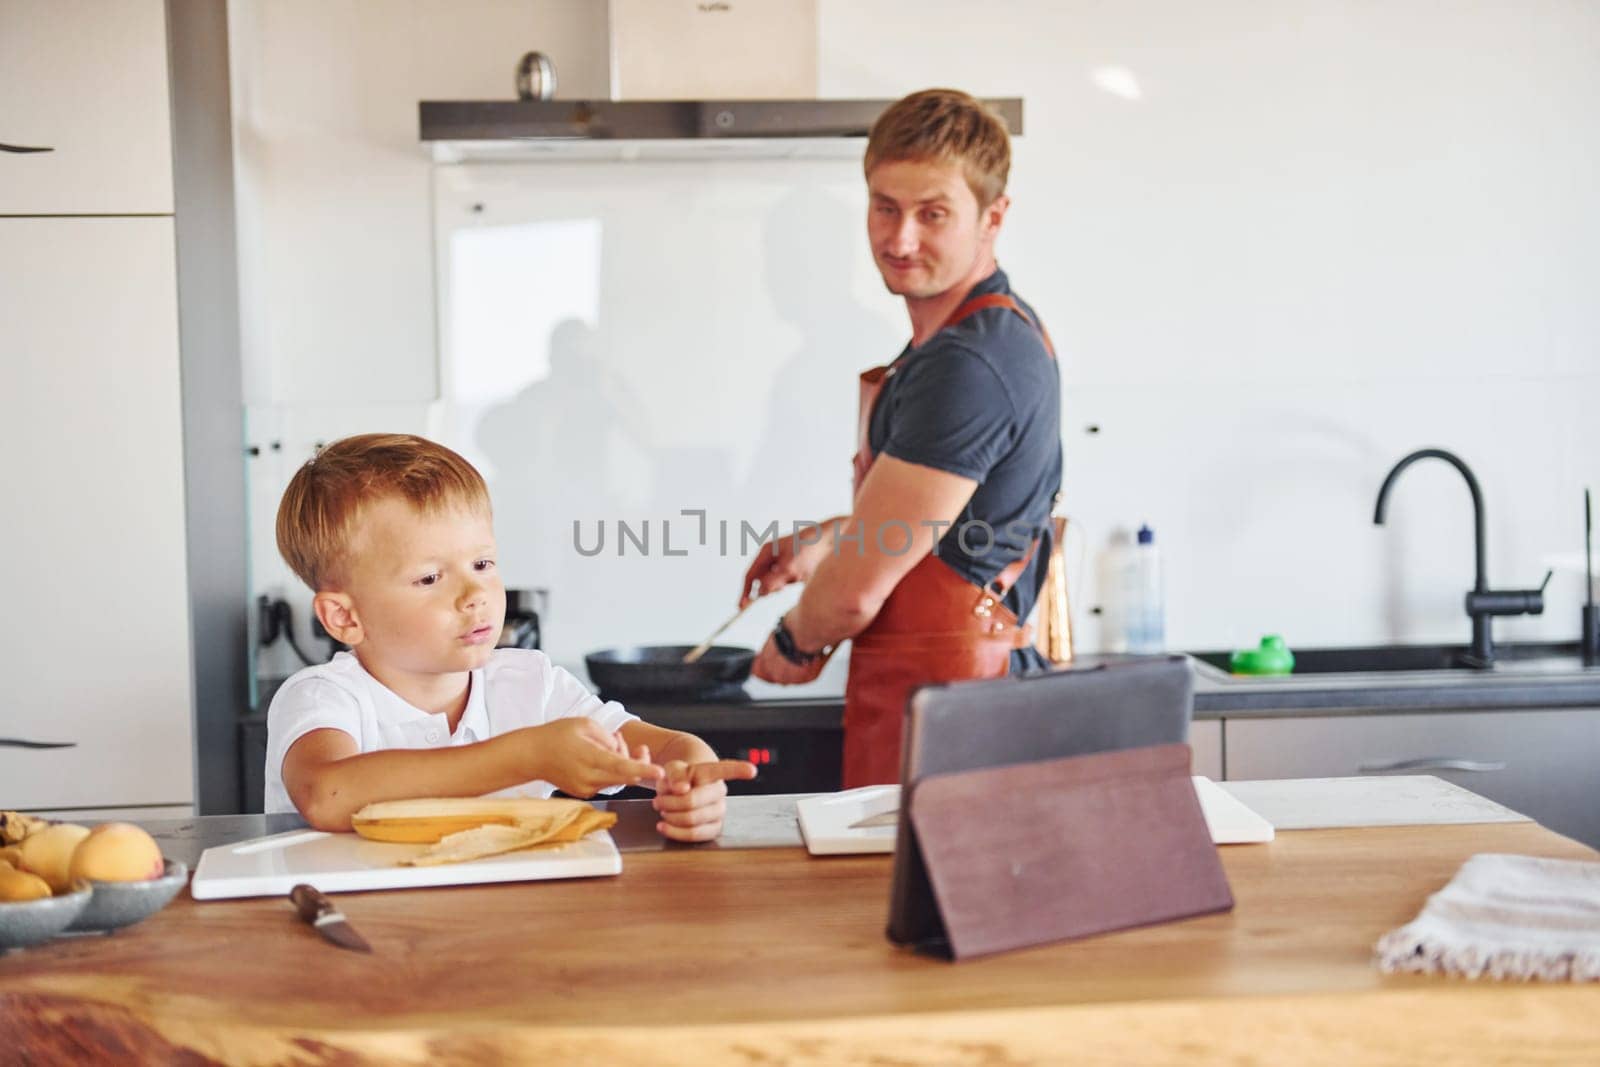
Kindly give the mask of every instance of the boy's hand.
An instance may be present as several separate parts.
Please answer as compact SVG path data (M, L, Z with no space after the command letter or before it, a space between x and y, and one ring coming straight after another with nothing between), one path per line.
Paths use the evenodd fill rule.
M757 777L757 768L747 761L727 759L690 764L678 759L665 764L665 776L656 786L658 793L652 804L662 817L655 829L669 840L692 842L712 840L720 835L725 811L726 779L747 780Z
M535 777L549 781L563 792L574 797L587 798L607 787L630 784L657 784L664 774L663 768L650 762L647 750L641 749L637 758L631 758L620 735L607 731L591 719L584 717L567 717L528 730L534 750Z

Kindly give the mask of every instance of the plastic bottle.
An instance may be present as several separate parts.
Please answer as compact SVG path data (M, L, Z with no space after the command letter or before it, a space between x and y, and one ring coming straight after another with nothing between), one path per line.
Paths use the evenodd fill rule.
M1130 542L1124 536L1107 551L1103 613L1106 650L1113 653L1147 654L1162 652L1165 646L1164 593L1160 555L1151 529L1147 525L1140 527L1134 540Z

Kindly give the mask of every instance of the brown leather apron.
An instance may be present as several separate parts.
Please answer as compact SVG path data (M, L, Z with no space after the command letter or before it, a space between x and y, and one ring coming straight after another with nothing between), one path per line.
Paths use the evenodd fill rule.
M899 781L904 711L911 692L920 685L1008 675L1011 652L1029 645L1029 631L1001 601L1031 560L1037 541L1024 556L1006 567L988 588L978 587L955 572L934 553L923 558L896 586L871 624L853 638L845 700L843 788ZM872 412L884 384L897 367L875 367L861 374L857 451L854 458L854 491L857 495L874 458L868 436ZM940 328L945 329L986 308L1003 307L1016 313L1040 332L1053 359L1054 351L1048 336L1012 298L1004 294L990 294L965 301Z

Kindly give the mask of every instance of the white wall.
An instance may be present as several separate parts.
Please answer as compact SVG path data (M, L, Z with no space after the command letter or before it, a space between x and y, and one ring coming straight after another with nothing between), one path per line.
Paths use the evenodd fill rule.
M430 168L416 136L418 100L514 98L515 65L523 52L538 49L558 56L561 96L587 97L605 92L604 5L574 0L409 0L401 5L374 0L232 0L229 11L235 112L247 404L277 406L426 403L437 395L429 198Z
M1528 585L1581 549L1581 486L1600 486L1600 148L1600 7L1560 2L1392 3L1006 3L824 0L820 81L823 96L892 96L933 83L1026 99L1026 136L1018 142L1001 263L1046 318L1063 354L1068 503L1086 546L1098 546L1114 526L1151 522L1167 554L1171 644L1189 648L1237 645L1271 629L1300 645L1465 638L1461 595L1471 582L1470 508L1460 478L1441 464L1419 465L1400 482L1386 529L1371 526L1372 501L1387 466L1415 446L1450 447L1475 467L1488 498L1490 579L1498 586ZM251 397L286 445L280 462L255 468L256 529L266 531L286 472L316 437L380 427L450 430L457 416L429 402L437 385L428 166L414 139L416 99L508 96L515 55L534 46L554 55L566 97L603 88L603 4L472 4L393 7L372 3L249 5L257 27L235 22L243 224ZM719 619L731 592L682 585L683 573L664 565L613 573L627 600L557 591L552 636L557 655L572 658L593 645L693 637ZM1572 637L1581 583L1569 570L1552 581L1545 618L1497 621L1502 638ZM682 352L683 375L651 381L651 402L693 420L704 406L703 380L727 354ZM254 553L262 583L283 582L266 536ZM662 633L661 602L690 605L677 633ZM1092 568L1080 565L1075 592L1080 613L1093 598ZM868 263L863 241L853 238L854 271Z
M1440 464L1416 468L1399 484L1387 530L1370 525L1374 495L1386 468L1411 448L1437 443L1472 463L1488 497L1490 580L1501 586L1537 584L1545 566L1581 547L1581 485L1600 483L1600 431L1592 414L1600 373L1600 66L1594 63L1600 8L1562 3L1282 3L1009 4L986 7L981 36L995 46L973 49L971 4L827 5L822 85L826 95L884 94L953 79L990 93L1025 96L1027 136L1019 146L1003 262L1047 317L1065 353L1069 509L1098 537L1114 523L1152 522L1167 550L1171 640L1180 647L1228 646L1275 628L1302 645L1464 635L1461 596L1473 577L1469 505L1458 476ZM1546 618L1497 622L1501 635L1574 635L1581 581L1569 571L1552 582ZM1097 85L1138 86L1133 99Z
M248 440L263 451L249 463L253 588L293 599L302 640L306 640L309 598L277 556L272 530L277 501L295 465L305 460L316 442L377 428L426 433L438 386L431 216L432 167L417 138L418 100L514 98L515 63L529 49L557 56L561 98L604 95L607 79L603 4L580 0L282 0L229 0L230 44L235 133L241 324ZM267 650L261 673L284 674L297 664L282 646Z
M697 643L733 611L748 558L771 523L782 531L847 510L858 370L890 357L904 343L905 316L861 251L860 228L866 209L858 149L848 158L671 160L441 166L435 184L445 402L437 431L484 470L494 494L503 573L510 585L550 589L549 647L565 658L625 638L650 643ZM793 594L758 604L729 634L735 643L758 642ZM645 541L645 549L622 540L621 521Z

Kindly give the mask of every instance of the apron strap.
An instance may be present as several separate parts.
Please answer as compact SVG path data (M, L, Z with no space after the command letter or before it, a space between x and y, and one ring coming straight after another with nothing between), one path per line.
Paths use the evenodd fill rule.
M1003 598L1020 577L1033 557L1041 542L1041 538L1035 538L1024 555L1006 566L990 584L990 589Z
M1011 296L1001 293L993 293L977 297L963 303L940 328L941 330L953 326L974 314L995 307L1005 308L1014 312L1039 334L1051 358L1056 358L1056 352L1047 331L1028 314Z

